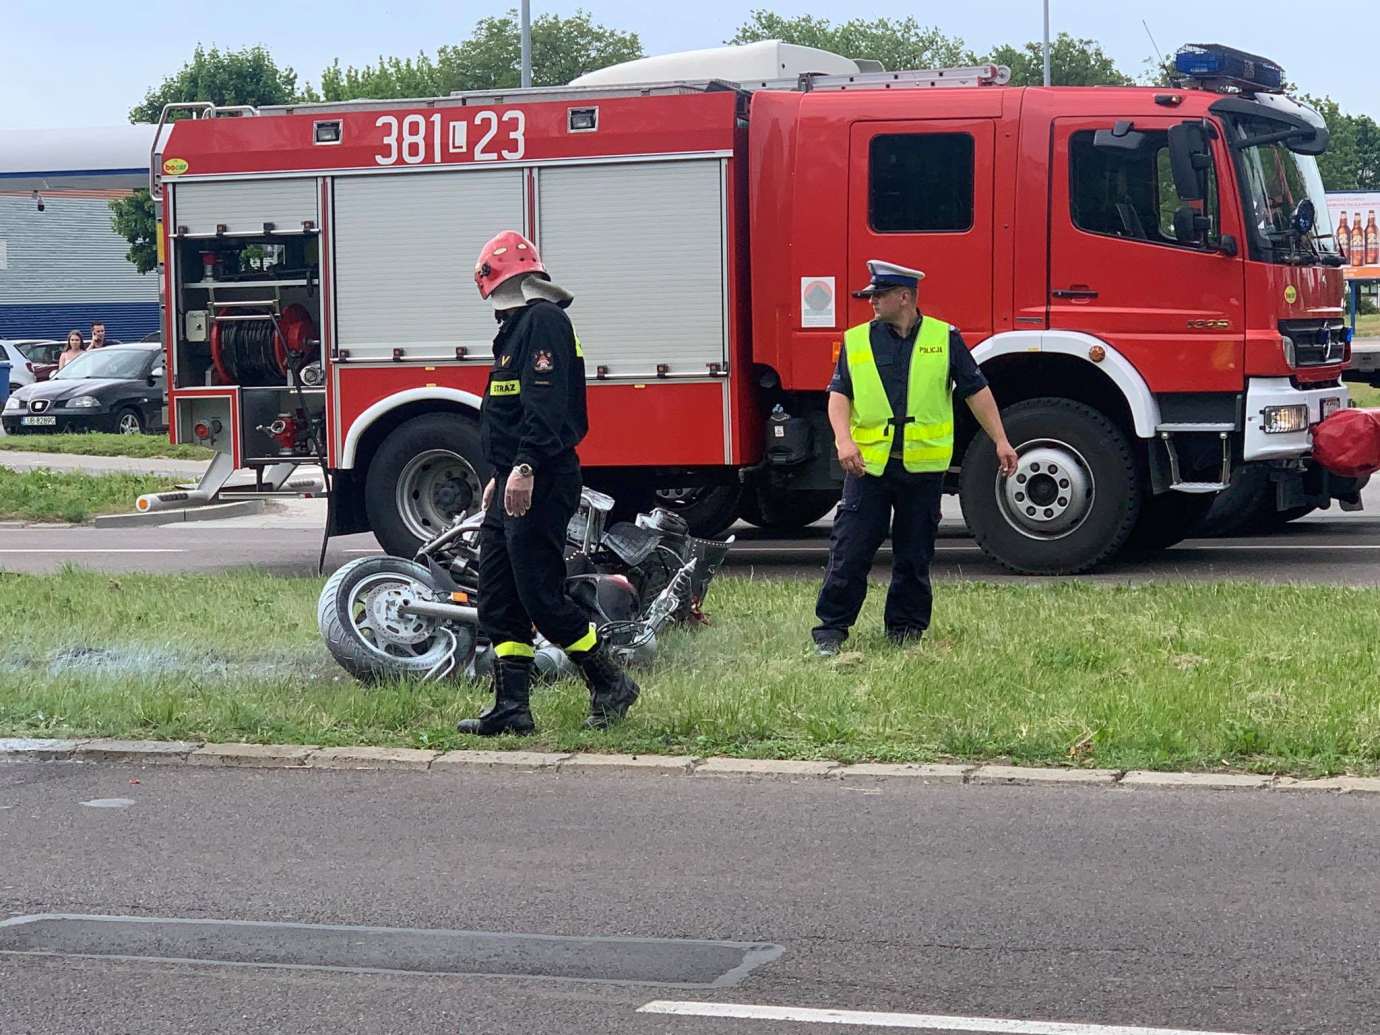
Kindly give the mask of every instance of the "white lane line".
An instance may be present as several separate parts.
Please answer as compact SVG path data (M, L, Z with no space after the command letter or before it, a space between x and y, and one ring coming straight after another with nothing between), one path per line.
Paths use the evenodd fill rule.
M189 552L183 549L163 548L119 548L115 549L105 548L77 548L45 549L32 548L28 549L0 549L0 554L160 554Z
M1300 544L1288 545L1222 545L1178 547L1164 552L1168 558L1175 552L1258 551L1284 552L1291 551L1336 551L1359 550L1380 551L1380 543L1374 544L1349 544L1327 545ZM771 554L816 553L827 552L827 546L823 544L817 547L761 547L739 542L736 546L739 553ZM937 552L977 552L981 549L975 544L959 545L941 545L936 547ZM890 545L884 545L879 549L890 552Z
M702 1002L652 1001L639 1008L637 1012L673 1015L815 1023L989 1033L1004 1035L1229 1035L1233 1034L1173 1029L1030 1021L991 1018L800 1008Z

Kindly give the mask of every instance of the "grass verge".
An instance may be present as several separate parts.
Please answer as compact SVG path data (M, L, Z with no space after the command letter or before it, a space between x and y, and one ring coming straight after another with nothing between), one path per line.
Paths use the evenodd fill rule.
M897 651L879 633L882 593L875 587L849 651L833 662L817 660L807 649L814 588L809 583L725 577L711 593L712 626L668 633L655 670L641 674L644 696L625 725L605 734L582 731L585 691L574 682L538 689L533 696L540 736L487 746L885 761L988 760L1133 768L1237 769L1305 775L1376 772L1380 765L1380 589L1180 583L1145 586L940 584L935 625L922 646ZM488 692L468 685L403 684L364 690L335 666L317 636L313 615L320 582L250 573L219 576L100 575L71 569L59 576L0 575L0 635L9 646L0 668L0 734L411 746L439 749L482 745L455 732L454 722L482 707Z
M1380 388L1360 383L1348 382L1346 386L1352 399L1357 406L1364 408L1375 408L1380 407Z
M1355 333L1357 337L1380 337L1380 314L1374 314L1364 315L1358 314Z
M15 520L82 522L95 515L130 512L137 497L143 493L166 490L173 487L173 478L117 473L97 475L41 469L19 472L0 467L0 519Z
M124 435L108 433L75 433L71 434L25 434L0 436L0 450L119 457L201 460L209 460L214 454L212 450L189 444L171 444L166 436L150 435Z

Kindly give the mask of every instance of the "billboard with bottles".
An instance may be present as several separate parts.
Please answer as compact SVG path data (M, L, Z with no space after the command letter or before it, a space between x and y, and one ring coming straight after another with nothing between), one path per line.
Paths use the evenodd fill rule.
M1380 228L1377 224L1377 215L1380 211L1380 192L1337 192L1327 194L1328 207L1336 234L1338 250L1347 261L1344 272L1350 279L1380 279Z

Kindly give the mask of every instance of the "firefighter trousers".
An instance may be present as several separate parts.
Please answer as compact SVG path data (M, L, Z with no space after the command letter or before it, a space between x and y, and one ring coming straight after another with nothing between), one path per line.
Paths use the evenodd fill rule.
M930 624L933 598L929 571L940 517L942 473L906 473L899 459L892 459L881 476L846 476L842 496L834 521L828 565L815 608L819 624L811 631L815 640L844 640L857 618L866 596L868 575L876 554L890 529L893 555L892 576L883 614L887 633L904 638L921 634Z
M532 501L527 514L517 517L506 514L503 502L507 474L497 477L494 494L479 533L479 614L481 633L494 644L533 644L532 626L554 644L565 649L589 637L590 619L565 592L565 546L568 525L579 505L582 483L578 465L568 470L540 470L535 473Z

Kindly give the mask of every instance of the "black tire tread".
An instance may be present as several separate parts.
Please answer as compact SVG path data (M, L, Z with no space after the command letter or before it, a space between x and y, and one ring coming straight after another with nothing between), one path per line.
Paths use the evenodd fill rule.
M1140 512L1139 498L1141 482L1136 454L1123 432L1106 415L1086 404L1061 397L1038 397L1016 403L1002 411L1003 423L1027 411L1042 408L1060 410L1091 422L1115 449L1130 475L1132 490L1136 495L1135 505L1123 508L1121 519L1118 526L1101 551L1079 564L1067 569L1066 574L1082 574L1094 569L1115 557L1122 549L1135 526ZM1026 575L1048 575L1056 572L1014 563L997 556L992 550L986 536L970 522L969 526L978 544L986 555L1014 573ZM969 446L968 454L972 455L976 449L990 445L984 435L977 435Z

